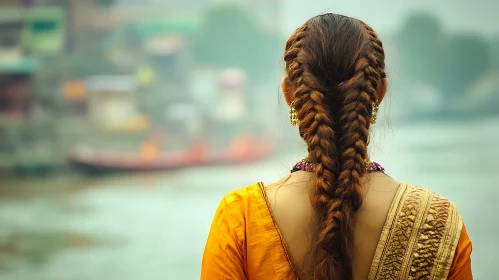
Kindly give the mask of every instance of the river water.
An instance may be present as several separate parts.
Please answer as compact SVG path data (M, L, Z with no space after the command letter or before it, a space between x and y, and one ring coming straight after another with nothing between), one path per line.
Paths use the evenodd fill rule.
M296 139L280 138L280 142L286 149L266 160L248 165L194 168L156 174L132 174L93 178L77 176L57 179L50 178L33 181L2 181L2 189L9 188L0 199L0 279L80 280L87 279L125 280L132 279L198 279L203 248L214 211L223 195L232 190L260 181L269 183L286 174L290 165L304 155L303 145ZM473 266L475 279L496 279L495 264L499 262L498 248L499 214L499 189L497 185L499 178L499 118L461 122L437 122L386 126L378 128L372 140L371 157L384 165L390 175L400 181L425 186L457 202L473 243Z

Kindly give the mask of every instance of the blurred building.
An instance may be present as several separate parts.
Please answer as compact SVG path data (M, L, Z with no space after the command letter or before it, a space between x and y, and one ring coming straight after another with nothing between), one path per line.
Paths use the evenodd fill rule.
M36 73L39 60L39 58L46 56L56 55L61 51L65 44L65 36L64 11L57 7L43 7L28 9L18 6L9 6L0 8L0 74L2 78L0 80L0 97L2 110L19 113L27 113L29 102L33 91L31 82Z
M5 168L17 169L19 167L27 168L51 165L54 161L53 153L57 144L55 140L54 125L44 117L48 111L40 105L42 97L37 86L37 79L42 70L41 62L48 58L58 57L65 49L67 45L67 27L66 22L67 10L65 5L39 5L33 1L1 1L0 6L0 165L0 171Z
M271 30L279 29L280 26L281 0L244 0L240 1L230 0L226 1L212 0L174 1L150 0L47 0L39 2L62 5L68 7L74 26L85 29L111 29L120 24L131 21L139 22L143 20L148 20L184 17L199 17L208 9L216 5L222 4L233 3L243 6L254 14L265 27Z

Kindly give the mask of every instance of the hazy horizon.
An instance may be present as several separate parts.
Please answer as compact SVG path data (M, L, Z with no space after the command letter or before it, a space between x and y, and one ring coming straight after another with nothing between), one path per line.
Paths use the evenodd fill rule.
M461 0L453 1L449 0L435 1L430 0L410 1L380 0L375 2L371 1L335 1L318 0L301 2L289 1L284 1L281 3L282 11L281 19L283 31L287 32L291 32L308 18L320 13L331 12L347 15L361 19L369 24L381 33L390 33L398 30L409 15L419 11L432 13L440 20L445 29L451 32L468 32L490 36L499 36L499 27L497 17L497 10L499 10L499 2L494 2L491 0L485 0L471 1Z

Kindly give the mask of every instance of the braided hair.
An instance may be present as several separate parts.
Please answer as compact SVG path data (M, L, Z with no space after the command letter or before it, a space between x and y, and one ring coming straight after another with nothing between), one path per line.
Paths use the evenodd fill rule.
M374 103L378 102L377 91L378 85L385 76L384 52L382 44L371 27L359 20L340 15L328 13L314 17L298 28L287 41L284 58L287 76L294 89L294 104L298 114L300 134L307 144L310 160L315 166L316 180L311 197L319 225L314 244L302 263L301 276L306 279L352 279L352 267L354 216L362 204L361 187L361 179L365 172L365 164L368 159L367 149L370 123Z

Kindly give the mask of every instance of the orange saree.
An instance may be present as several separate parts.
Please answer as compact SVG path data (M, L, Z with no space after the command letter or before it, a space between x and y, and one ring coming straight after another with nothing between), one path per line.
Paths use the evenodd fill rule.
M454 204L428 190L403 183L393 201L370 269L369 280L382 279L440 279L467 280L472 279L470 255L471 251L471 244L459 214ZM222 279L260 279L297 279L287 251L287 245L273 219L268 203L264 186L260 183L233 192L224 197L217 209L207 241L202 262L201 279L211 280Z

